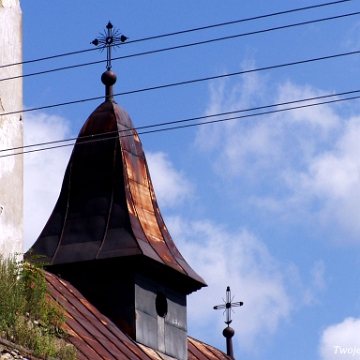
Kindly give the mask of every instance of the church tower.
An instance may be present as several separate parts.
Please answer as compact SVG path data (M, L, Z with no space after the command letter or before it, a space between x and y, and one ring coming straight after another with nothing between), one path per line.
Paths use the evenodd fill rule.
M94 40L94 44L104 43L108 50L107 71L100 77L105 87L105 101L94 110L81 129L68 164L59 198L48 221L28 256L32 255L42 255L48 271L64 279L77 288L86 299L134 341L163 354L163 358L188 359L187 317L187 295L204 287L206 283L188 264L177 248L164 222L156 198L141 141L128 113L113 100L113 87L117 77L111 70L111 43L117 39L112 32L112 23L107 24L108 34L104 39ZM126 37L121 35L119 42L125 41Z
M20 5L20 0L0 0L0 150L23 147L23 127L22 118L20 113L5 115L5 114L21 110L23 105L22 92L22 78L8 79L22 75L22 64L7 66L13 64L21 63L22 59L22 17ZM22 150L13 150L0 153L0 254L5 256L23 251L23 156L14 154Z

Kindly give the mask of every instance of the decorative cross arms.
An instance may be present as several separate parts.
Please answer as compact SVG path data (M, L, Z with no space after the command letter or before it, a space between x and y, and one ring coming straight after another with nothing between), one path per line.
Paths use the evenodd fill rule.
M216 310L221 309L225 309L224 312L225 313L226 311L226 319L225 323L229 326L232 321L231 319L231 315L232 307L239 307L243 305L243 302L231 302L233 301L233 297L231 295L231 291L229 285L226 290L226 302L223 298L224 304L214 306L215 311Z
M124 35L120 34L118 30L114 28L110 21L109 22L106 27L107 29L102 34L100 33L101 37L96 39L92 41L92 44L99 47L102 50L107 49L107 63L106 67L109 72L112 66L111 63L111 48L115 46L116 47L120 46L122 42L123 44L128 38Z

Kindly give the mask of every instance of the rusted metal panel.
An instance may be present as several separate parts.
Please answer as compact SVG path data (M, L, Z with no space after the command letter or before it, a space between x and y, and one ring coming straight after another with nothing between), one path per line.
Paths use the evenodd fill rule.
M173 255L181 256L170 236L167 236L167 230L163 223L156 200L145 157L142 147L135 130L133 130L133 136L120 137L120 142L123 149L124 163L129 179L129 190L132 201L132 207L135 211L140 224L145 235L150 244L163 261L169 266L186 275L189 275L186 270L178 263L177 258ZM117 118L118 128L120 124L129 129L134 128L130 119L126 113L120 108L115 110L115 114L120 114L122 118ZM203 283L205 282L197 275L195 279ZM190 272L192 276L195 272L191 269Z
M173 255L174 256L178 258L183 258L179 251L175 245L170 235L161 215L160 211L156 211L155 216L156 214L157 221L159 225L159 228L161 232L165 242L168 244L169 249ZM187 271L186 268L185 271ZM155 199L154 202L156 201Z
M123 151L124 165L126 169L126 174L129 178L130 179L144 186L148 186L148 177L146 169L146 164L144 158L142 158L127 151Z
M203 356L201 352L196 347L193 343L191 338L188 337L188 359L193 360L198 360L202 358Z
M137 133L135 130L131 120L127 113L119 106L114 106L114 111L116 118L117 126L119 133L119 137L122 148L123 149L137 156L141 156L143 152L141 143Z
M77 319L77 321L73 321L69 318L67 321L69 325L73 330L79 334L84 343L93 349L96 354L100 357L98 358L115 360L117 357L113 355L111 350L106 348L103 344L103 340L97 337L98 334L93 327L89 327L85 329L84 325L81 324L81 319ZM86 320L82 323L86 324ZM120 354L117 352L117 356Z
M58 265L101 259L118 258L142 253L144 256L166 265L184 275L184 284L188 282L189 293L206 285L203 279L184 261L164 223L156 199L145 157L140 140L128 115L121 107L110 101L106 101L91 114L81 130L70 159L59 198L54 210L42 233L34 245L35 254L44 255L51 264Z
M160 353L148 347L141 344L139 344L139 346L151 359L158 360L177 360L174 358Z
M96 330L90 323L86 317L80 316L72 309L66 306L66 309L69 313L66 319L67 324L77 335L77 339L78 345L77 345L84 354L91 353L89 354L95 353L99 358L116 359L116 356L113 355L111 350L108 351L103 345L103 339L99 339L99 334ZM70 312L74 313L70 316Z
M161 232L159 228L153 211L149 211L145 209L140 206L136 206L136 211L138 216L140 220L140 223L145 233L148 240L150 240L148 235L151 235L154 239L158 239L163 243L164 241L162 237ZM167 247L164 242L164 251Z
M124 341L131 342L116 326L109 327L108 325L112 323L100 313L83 297L69 283L62 281L62 285L59 281L58 285L63 295L60 303L65 307L67 318L67 326L71 329L71 333L76 333L77 345L83 353L89 352L93 355L96 354L95 358L108 359L134 359L134 352L127 347L123 345ZM50 290L55 298L59 293L56 289L56 276L48 274L47 277L48 283L52 285Z
M233 359L221 351L211 346L196 339L189 337L188 338L188 343L189 359L197 359L202 360L200 359L217 360L226 360Z
M81 340L83 339L72 337L68 340L76 347L77 351L77 359L82 360L93 360L98 359L98 354L90 347Z
M141 207L146 210L154 213L154 209L153 204L149 195L149 191L148 187L131 180L129 182L129 187L130 191L133 196L133 200L136 205Z
M169 360L173 360L173 358L135 342L121 331L112 321L103 315L83 296L68 282L50 273L46 273L46 279L48 284L48 288L53 298L58 300L64 308L66 317L66 324L64 328L70 335L69 341L75 345L78 350L78 359L112 359ZM198 340L188 337L188 359L206 360L230 360L230 358L219 350Z

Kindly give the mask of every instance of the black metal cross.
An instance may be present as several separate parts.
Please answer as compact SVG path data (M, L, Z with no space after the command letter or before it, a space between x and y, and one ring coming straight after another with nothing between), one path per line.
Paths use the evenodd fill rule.
M231 302L233 301L233 297L231 295L231 291L229 285L226 290L226 302L223 298L224 303L225 304L213 306L215 310L220 309L225 309L224 312L225 313L226 311L226 319L225 323L229 326L229 325L232 321L231 319L231 315L232 307L238 307L243 305L243 302Z
M107 69L109 72L112 66L111 63L111 48L115 46L120 46L120 44L124 42L128 39L125 35L121 35L118 30L114 29L113 30L113 26L110 21L109 22L106 27L108 31L104 30L105 31L101 34L100 32L101 37L96 39L92 41L92 44L99 47L102 50L107 49Z

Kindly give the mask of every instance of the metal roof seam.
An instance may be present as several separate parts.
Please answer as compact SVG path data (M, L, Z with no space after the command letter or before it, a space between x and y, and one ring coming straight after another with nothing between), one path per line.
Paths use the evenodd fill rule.
M146 169L147 175L147 179L150 196L153 204L155 217L161 233L163 240L171 255L176 259L175 254L172 249L167 242L162 231L161 230L161 225L159 222L158 216L160 216L161 220L165 226L165 222L163 220L160 209L157 202L156 196L151 179L145 155L144 153L144 158ZM188 275L188 274L184 268L177 262L184 274ZM155 212L157 208L158 212ZM170 239L171 237L169 233ZM156 204L156 209L155 207Z
M208 360L232 359L220 350L213 347L199 340L188 337L191 341L194 346L202 355L206 355ZM217 350L219 354L217 354L212 350ZM200 344L203 349L199 349ZM218 357L221 356L221 358Z
M46 277L50 294L54 299L58 298L66 313L66 326L72 335L69 340L78 350L79 360L93 359L140 360L171 360L174 359L149 347L136 342L126 334L109 319L105 316L94 306L70 283L53 274L47 272ZM188 336L188 360L230 360L230 357L209 345Z
M141 154L137 154L130 153L135 157L143 160L145 166L146 176L147 188L149 192L150 199L152 200L152 196L151 191L154 192L149 172L145 154L140 140ZM135 200L130 185L131 180L137 182L136 180L129 177L129 174L126 161L124 155L123 158L124 178L125 176L127 185L132 201L132 206L139 220L140 218L137 207L135 204ZM158 252L149 239L143 226L142 221L139 221L141 227L145 236L148 241L150 246L160 258L166 264L162 258L161 254ZM158 227L159 225L155 213L155 209L152 201L152 208ZM139 136L133 126L133 136ZM162 239L167 248L170 250L162 234ZM126 118L129 123L131 120L126 112L123 112L127 115ZM122 155L125 150L121 147ZM122 139L120 137L120 144L122 143ZM121 123L124 127L125 126L122 121ZM171 250L169 254L173 255ZM184 274L186 273L183 268ZM182 267L179 265L181 269Z
M151 356L151 359L154 360L169 360L174 358L168 356L167 358L163 357L161 353L160 352L140 343L137 345L149 356ZM155 356L156 358L153 357Z
M76 346L76 341L74 339L70 338L70 342L73 343L74 347L75 345L77 349L78 352L80 347ZM73 333L77 334L76 330L69 324L67 322L67 326L71 329ZM94 351L91 346L82 338L78 335L83 341L85 341L86 345L93 351ZM51 283L50 284L57 293L57 290L55 286ZM92 359L88 357L80 350L83 356L87 358L88 359ZM55 298L52 293L52 296L55 300ZM75 322L76 320L72 317ZM69 315L68 312L67 315ZM61 305L63 306L62 303ZM49 282L48 283L49 285ZM67 301L68 303L68 300Z
M53 264L60 247L65 230L65 226L67 217L68 216L69 208L70 196L67 197L66 205L66 209L62 225L61 233L59 239L56 249L51 259L51 264ZM72 170L73 166L72 157L71 155L68 165L69 171L68 184L67 189L68 187L68 192L70 195L71 185L71 178ZM64 180L65 182L66 176L66 172L65 175ZM74 149L73 148L72 154L74 153ZM56 206L56 204L54 209L55 211ZM48 218L51 219L51 218L52 217Z
M138 345L140 344L137 344L131 339L136 347L148 358L146 359L152 360L142 348L142 347ZM131 350L127 343L124 343L125 346L130 350ZM136 354L137 358L141 360L142 358L140 357Z
M212 347L206 346L207 350L214 355L214 359L218 359L217 354L214 352Z
M79 316L72 316L73 320L81 327L82 327L89 336L91 338L92 333L91 335L90 331L78 320L82 317L80 311L77 307L75 303L68 298L68 303L72 305L73 308L75 313L77 312L80 314L80 318ZM116 360L117 360L117 356L116 354L112 354L108 348L106 347L100 342L101 345L105 352L112 356ZM82 337L82 338L87 344L89 346L96 352L98 353L101 358L101 354L95 349L94 349L86 338L87 337ZM97 326L93 324L97 331L104 335L107 339L107 337ZM74 299L76 299L80 300L80 298L76 297L73 292L69 291L73 295ZM66 285L66 289L68 290L68 288ZM88 308L86 309L91 312ZM84 318L86 318L84 313ZM68 323L69 327L72 327L69 325ZM95 314L92 315L96 316Z
M123 333L122 333L129 341L127 342L120 339L119 338L112 330L111 327L106 326L98 316L94 313L93 309L94 307L86 301L82 301L87 299L77 297L78 299L88 310L90 312L98 319L99 319L113 337L119 341L128 348L129 352L133 350L127 345L130 344L133 346L138 347L138 346L127 334ZM69 292L71 292L74 296L78 296L67 286L67 284L62 281L62 282ZM122 352L122 351L116 343L117 342L113 342L120 352ZM109 321L108 319L107 324L111 323L110 319ZM134 358L132 357L130 358L127 359L133 360ZM58 279L59 281L62 279ZM137 358L141 359L140 357Z
M126 186L128 190L128 192L131 198L132 204L131 204L133 209L135 213L137 218L139 219L139 216L138 210L136 206L135 205L134 199L130 186L130 181L133 179L130 179L127 171L124 171L124 178L126 178ZM146 239L150 246L153 250L159 257L163 262L164 263L163 259L153 246L151 242L152 241L149 241L148 237L144 229L142 222L139 220L139 224L144 235ZM126 163L127 162L123 161L123 166L125 169L123 170L128 170L124 167L126 167ZM125 150L121 149L122 152Z
M97 259L105 243L111 216L113 205L114 196L115 190L114 186L112 186L111 195L108 213L107 220L102 241L98 250L95 256L95 259ZM116 170L117 150L118 143L116 138L115 137L115 142L113 160L113 174L115 174Z
M188 346L188 351L189 353L190 351L194 358L193 360L200 360L200 357L198 357L199 352L201 354L200 350L196 347L192 338L188 336L188 344L192 346ZM189 349L192 348L191 350Z

